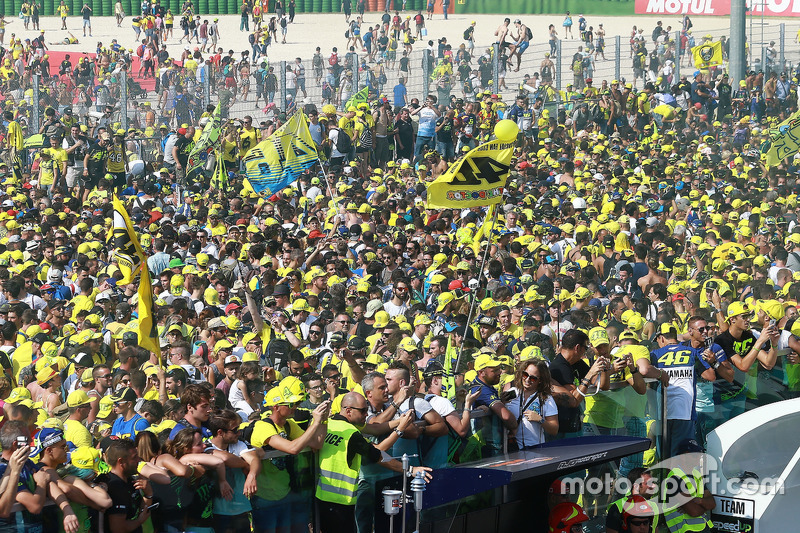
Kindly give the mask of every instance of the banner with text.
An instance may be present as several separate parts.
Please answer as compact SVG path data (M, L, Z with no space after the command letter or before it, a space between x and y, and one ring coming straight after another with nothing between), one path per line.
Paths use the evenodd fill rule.
M635 0L635 14L667 15L688 15L692 16L705 15L717 16L730 14L730 0ZM747 0L748 14L762 16L800 17L800 0Z

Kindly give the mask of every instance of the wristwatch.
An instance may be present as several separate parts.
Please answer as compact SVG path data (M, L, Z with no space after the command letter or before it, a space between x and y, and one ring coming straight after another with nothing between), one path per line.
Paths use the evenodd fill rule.
M394 431L398 436L398 437L402 438L404 436L404 432L396 428L395 427Z
M632 375L637 374L639 371L638 367L634 366L632 370L630 371Z

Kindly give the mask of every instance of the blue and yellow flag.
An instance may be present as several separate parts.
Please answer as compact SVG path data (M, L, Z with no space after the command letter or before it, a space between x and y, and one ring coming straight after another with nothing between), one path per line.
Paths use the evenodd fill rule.
M777 165L786 158L792 157L800 151L800 111L797 111L787 119L777 126L769 130L769 139L763 143L760 150L762 154L766 154L766 166L771 167Z
M309 132L307 120L302 111L298 111L282 126L266 139L251 149L244 158L246 176L250 185L256 193L272 195L296 181L302 172L316 164L318 157L314 142Z
M138 336L139 346L155 353L161 365L161 355L156 320L154 314L153 292L151 279L144 254L125 207L119 199L115 196L113 200L113 240L114 256L123 275L123 279L118 281L118 284L132 284L136 275L140 275L140 280L138 286Z
M427 204L429 208L460 208L483 207L501 202L509 172L511 159L519 129L514 121L506 119L499 122L495 127L496 139L482 144L468 152L464 157L449 167L447 171L427 186Z
M721 66L723 63L722 42L718 41L716 42L709 42L701 44L692 48L692 52L694 61L695 68L702 69L706 69L713 66Z
M356 106L361 103L368 103L368 89L369 88L365 87L359 91L351 96L345 103L344 110L347 111L350 106Z
M190 153L187 164L186 173L188 175L193 171L205 165L208 155L214 150L218 149L222 135L221 124L221 106L217 105L211 116L211 120L206 124L200 137Z

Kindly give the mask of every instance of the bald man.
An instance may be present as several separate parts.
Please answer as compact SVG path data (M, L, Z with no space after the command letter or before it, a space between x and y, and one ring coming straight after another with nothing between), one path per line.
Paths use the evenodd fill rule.
M388 450L410 425L413 421L413 413L409 411L399 418L389 423L392 431L380 444L375 445L366 440L357 427L365 426L368 409L366 398L358 393L351 392L344 395L340 413L331 417L328 422L328 432L318 456L320 475L316 490L316 498L319 505L323 533L353 533L356 529L355 514L356 492L358 484L358 474L363 460L367 463L376 463L395 472L402 472L402 463L382 453ZM423 467L412 467L412 475L421 470L429 481L431 468Z

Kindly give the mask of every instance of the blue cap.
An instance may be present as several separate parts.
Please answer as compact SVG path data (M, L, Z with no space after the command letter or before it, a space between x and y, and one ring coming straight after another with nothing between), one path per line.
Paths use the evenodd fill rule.
M31 452L31 456L39 455L43 450L64 440L64 434L62 430L54 428L44 428L39 431L34 440L34 447Z

